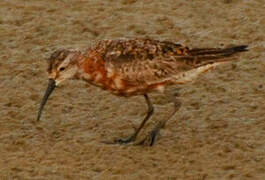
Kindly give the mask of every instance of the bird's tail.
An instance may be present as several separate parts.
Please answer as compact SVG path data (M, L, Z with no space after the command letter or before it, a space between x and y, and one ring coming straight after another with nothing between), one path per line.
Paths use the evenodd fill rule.
M236 53L245 51L249 50L246 48L249 46L245 45L239 45L241 46L236 46L225 48L198 48L192 49L188 52L192 55L195 56L205 56L209 55L224 56L229 56Z
M191 81L196 78L199 74L206 72L214 67L233 60L234 60L238 59L233 55L240 52L247 51L247 47L246 45L242 45L240 46L236 46L220 49L222 48L211 48L192 49L188 51L188 56L182 57L186 64L188 64L191 70L185 71L174 76L173 81L175 83L180 83L178 84L185 83Z
M236 54L241 52L248 51L247 47L249 47L246 45L242 45L238 46L234 46L225 48L198 48L189 50L188 54L189 54L188 60L189 58L191 63L195 66L193 67L198 67L219 62L225 62L235 60L237 59L233 56Z

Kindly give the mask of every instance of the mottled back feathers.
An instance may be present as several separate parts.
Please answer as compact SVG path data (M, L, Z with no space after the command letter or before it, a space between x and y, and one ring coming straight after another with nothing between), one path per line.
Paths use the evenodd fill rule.
M193 80L200 74L222 63L236 59L234 55L239 52L246 51L247 46L237 46L226 48L198 48L190 49L182 45L167 41L161 41L144 38L136 39L101 40L90 47L85 51L61 49L53 52L48 61L48 72L51 78L56 78L58 83L67 78L78 77L88 81L95 85L121 93L124 91L134 93L138 91L145 91L145 89L154 89L159 86L159 88L168 84L174 84L185 83ZM68 69L65 71L59 71L62 69Z
M167 81L180 74L205 65L220 62L230 61L232 56L233 55L238 52L245 51L247 46L236 46L234 47L221 49L221 48L190 49L179 44L167 41L161 41L149 39L131 39L127 40L102 40L93 48L99 52L106 63L106 66L113 69L121 74L125 80L134 84L149 84Z

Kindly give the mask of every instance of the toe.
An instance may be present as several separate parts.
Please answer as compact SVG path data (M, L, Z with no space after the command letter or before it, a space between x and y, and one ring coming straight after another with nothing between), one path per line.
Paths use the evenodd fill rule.
M138 145L153 146L155 142L155 139L156 141L158 134L159 136L159 129L155 129L151 131L144 139L134 145Z

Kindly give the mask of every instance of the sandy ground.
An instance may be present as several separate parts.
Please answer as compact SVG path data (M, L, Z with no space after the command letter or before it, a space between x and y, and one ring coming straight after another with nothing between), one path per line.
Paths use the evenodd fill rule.
M186 179L191 180L216 179L261 180L265 179L265 48L265 5L264 0L241 1L237 0L207 0L203 1L169 0L113 0L109 1L85 0L0 0L0 153L0 179L124 179L128 180L143 179ZM181 86L180 92L183 105L180 110L161 133L160 138L153 147L126 145L108 145L101 142L119 137L125 137L133 131L133 126L140 123L146 111L144 97L120 98L80 81L69 81L61 85L54 93L45 107L41 122L36 124L37 110L47 84L46 59L54 49L62 47L84 48L93 40L124 37L145 37L145 36L179 42L191 47L217 47L233 44L248 44L250 51L241 55L239 61L219 67L202 76L192 83ZM154 118L148 123L144 132L139 137L139 141L159 119L165 118L172 109L172 103L166 101L165 96L154 92L151 96L156 109ZM175 91L177 87L172 87L171 91Z

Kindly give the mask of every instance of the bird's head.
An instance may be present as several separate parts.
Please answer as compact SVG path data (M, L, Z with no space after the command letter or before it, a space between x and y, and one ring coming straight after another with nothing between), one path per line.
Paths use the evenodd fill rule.
M47 69L49 80L48 86L42 100L39 110L37 120L39 120L41 116L42 110L48 99L50 95L53 91L56 86L62 82L67 79L71 79L75 77L77 73L78 69L77 60L79 53L78 51L62 49L61 49L52 53L48 60L48 67Z
M53 52L48 60L48 66L47 70L49 79L54 80L56 86L65 80L68 79L74 78L76 74L78 69L77 64L77 56L79 55L78 51L62 49L54 52Z

